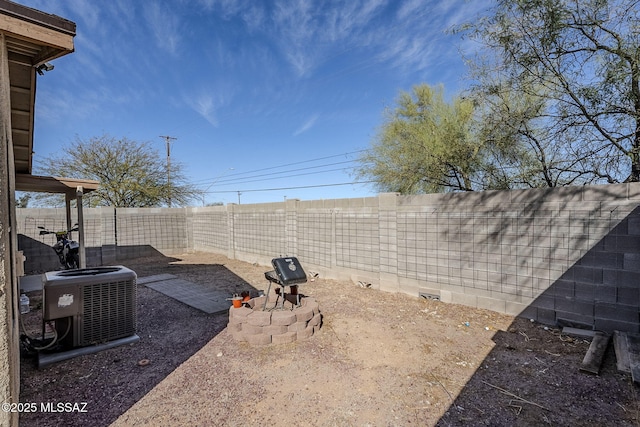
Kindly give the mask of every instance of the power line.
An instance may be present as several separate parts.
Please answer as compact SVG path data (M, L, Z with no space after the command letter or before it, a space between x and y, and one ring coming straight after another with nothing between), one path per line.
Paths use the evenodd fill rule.
M364 149L355 151L312 159L280 165L272 166L254 170L243 172L239 172L232 174L226 176L227 179L233 177L256 173L296 165L320 161L323 160L355 154L367 151L367 149ZM204 179L193 181L194 185L201 182L205 183L216 178L208 178ZM289 171L282 171L281 173L291 172ZM349 162L355 161L354 159ZM315 167L321 167L320 165Z
M271 180L300 177L301 176L314 175L323 173L340 171L344 171L348 168L338 168L332 169L327 170L296 174L292 175L288 175L275 178L271 178ZM222 183L221 185L231 186L229 185L237 185L255 182L263 182L263 179L248 179L250 180L234 181L226 184Z
M360 181L358 182L339 183L329 184L325 184L302 186L287 187L273 188L255 189L243 190L229 190L213 191L209 193L239 193L252 192L275 191L283 190L302 189L315 188L336 186L353 185L375 183L379 181Z
M255 180L252 178L261 178L269 176L285 174L290 172L305 171L312 169L324 168L325 167L352 163L356 160L349 160L351 161L337 162L327 164L302 168L287 170L278 172L274 172L266 174L255 175L233 179L226 179L217 181L216 184L223 185L241 184L243 183L259 181L263 181L264 179ZM338 168L312 172L289 175L279 176L274 177L270 179L277 179L288 178L307 175L329 172L344 170L348 169L344 167L342 168Z

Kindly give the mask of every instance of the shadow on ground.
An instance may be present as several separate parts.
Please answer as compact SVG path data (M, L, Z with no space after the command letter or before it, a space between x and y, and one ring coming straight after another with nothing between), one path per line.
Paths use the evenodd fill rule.
M23 351L21 357L21 388L20 401L36 403L38 410L32 413L21 413L20 426L107 426L225 328L228 322L227 313L208 314L182 303L145 286L137 284L137 332L140 342L64 361L39 369L34 355ZM133 260L124 264L136 272L139 278L156 274L171 273L189 281L190 271L206 271L210 281L204 285L231 292L256 291L251 285L222 265L180 265L180 258L154 257L152 261L148 259ZM25 318L25 326L31 336L41 336L42 314L42 291L30 293L32 311ZM87 412L67 411L47 413L40 410L41 404L76 403ZM73 403L63 396L74 396Z
M578 369L590 342L564 335L558 330L521 318L513 320L497 313L391 294L327 281L313 290L327 315L321 334L294 347L253 348L229 343L232 338L221 333L229 320L225 314L208 315L139 284L138 289L138 343L62 362L38 371L28 359L22 359L21 402L87 403L87 413L21 413L22 426L108 426L126 411L127 415L119 425L215 425L223 420L236 420L236 425L285 425L301 414L314 414L308 425L367 425L382 425L497 426L566 425L577 426L637 426L638 404L630 375L617 372L613 355L609 353L599 376L581 373ZM267 285L262 267L199 253L198 257L140 259L122 263L143 277L158 274L172 274L195 283L208 283L232 293L262 289ZM261 367L238 380L241 370L254 363ZM39 318L33 312L31 324L37 331ZM281 406L283 384L289 404ZM289 375L289 370L305 372L303 376ZM215 345L204 347L213 337Z
M562 334L561 330L537 324L532 328L533 323L527 319L517 318L506 331L497 331L493 338L495 346L475 372L438 422L436 426L492 426L499 425L522 426L564 425L581 426L637 426L639 410L635 387L629 374L617 371L615 353L612 344L608 347L599 376L578 370L591 341L581 338Z

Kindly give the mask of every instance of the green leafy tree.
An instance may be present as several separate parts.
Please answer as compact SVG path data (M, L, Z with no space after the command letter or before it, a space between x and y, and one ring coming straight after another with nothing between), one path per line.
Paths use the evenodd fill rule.
M155 207L169 204L183 206L200 195L197 189L187 183L179 163L172 162L169 182L166 163L159 153L146 142L133 141L126 138L117 139L106 135L83 140L78 137L67 146L63 148L58 156L48 159L47 164L37 164L39 174L72 178L97 180L100 184L99 189L88 194L86 198L92 206L137 207Z
M473 76L478 82L472 95L483 109L484 137L490 149L513 160L509 173L502 164L506 182L513 186L551 186L603 182L640 181L640 24L640 1L632 0L498 0L490 15L458 29L486 46L474 62Z
M472 137L473 118L474 110L472 102L456 97L450 104L444 100L444 90L442 86L433 87L425 84L413 86L412 93L401 92L396 102L396 108L385 110L385 120L376 137L370 150L360 157L360 165L357 173L359 177L376 181L380 191L391 191L406 194L427 193L447 191L471 191L483 185L476 180L477 172L482 169L483 162L480 147Z

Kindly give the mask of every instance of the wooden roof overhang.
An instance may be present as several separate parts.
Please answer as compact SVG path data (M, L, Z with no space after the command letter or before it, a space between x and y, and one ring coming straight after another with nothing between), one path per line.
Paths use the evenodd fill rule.
M96 181L34 176L32 174L34 125L37 73L43 73L42 68L49 72L48 62L74 51L74 38L76 34L76 24L72 21L6 0L0 0L0 32L6 43L9 76L11 115L11 139L13 147L13 166L15 173L15 190L41 192L64 193L66 199L67 227L71 228L71 200L76 198L78 211L80 255L80 267L86 267L86 258L84 244L83 210L81 200L83 194L97 189L98 185Z
M47 62L74 51L74 39L76 32L76 24L72 21L6 0L0 0L0 32L5 36L8 54L11 108L11 125L16 183L16 191L42 191L68 194L75 191L78 185L84 186L86 192L97 188L96 181L81 181L58 178L31 176L32 170L35 103L37 70ZM74 185L73 189L68 185Z

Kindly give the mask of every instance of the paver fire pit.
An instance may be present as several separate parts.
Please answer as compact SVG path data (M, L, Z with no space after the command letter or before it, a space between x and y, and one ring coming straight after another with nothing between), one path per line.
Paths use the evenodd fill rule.
M294 303L286 302L283 307L270 310L263 310L266 300L266 296L250 299L240 308L230 307L228 329L234 338L238 341L244 341L254 345L283 344L309 338L320 329L322 322L322 316L320 312L319 305L312 297L301 297L299 306Z

